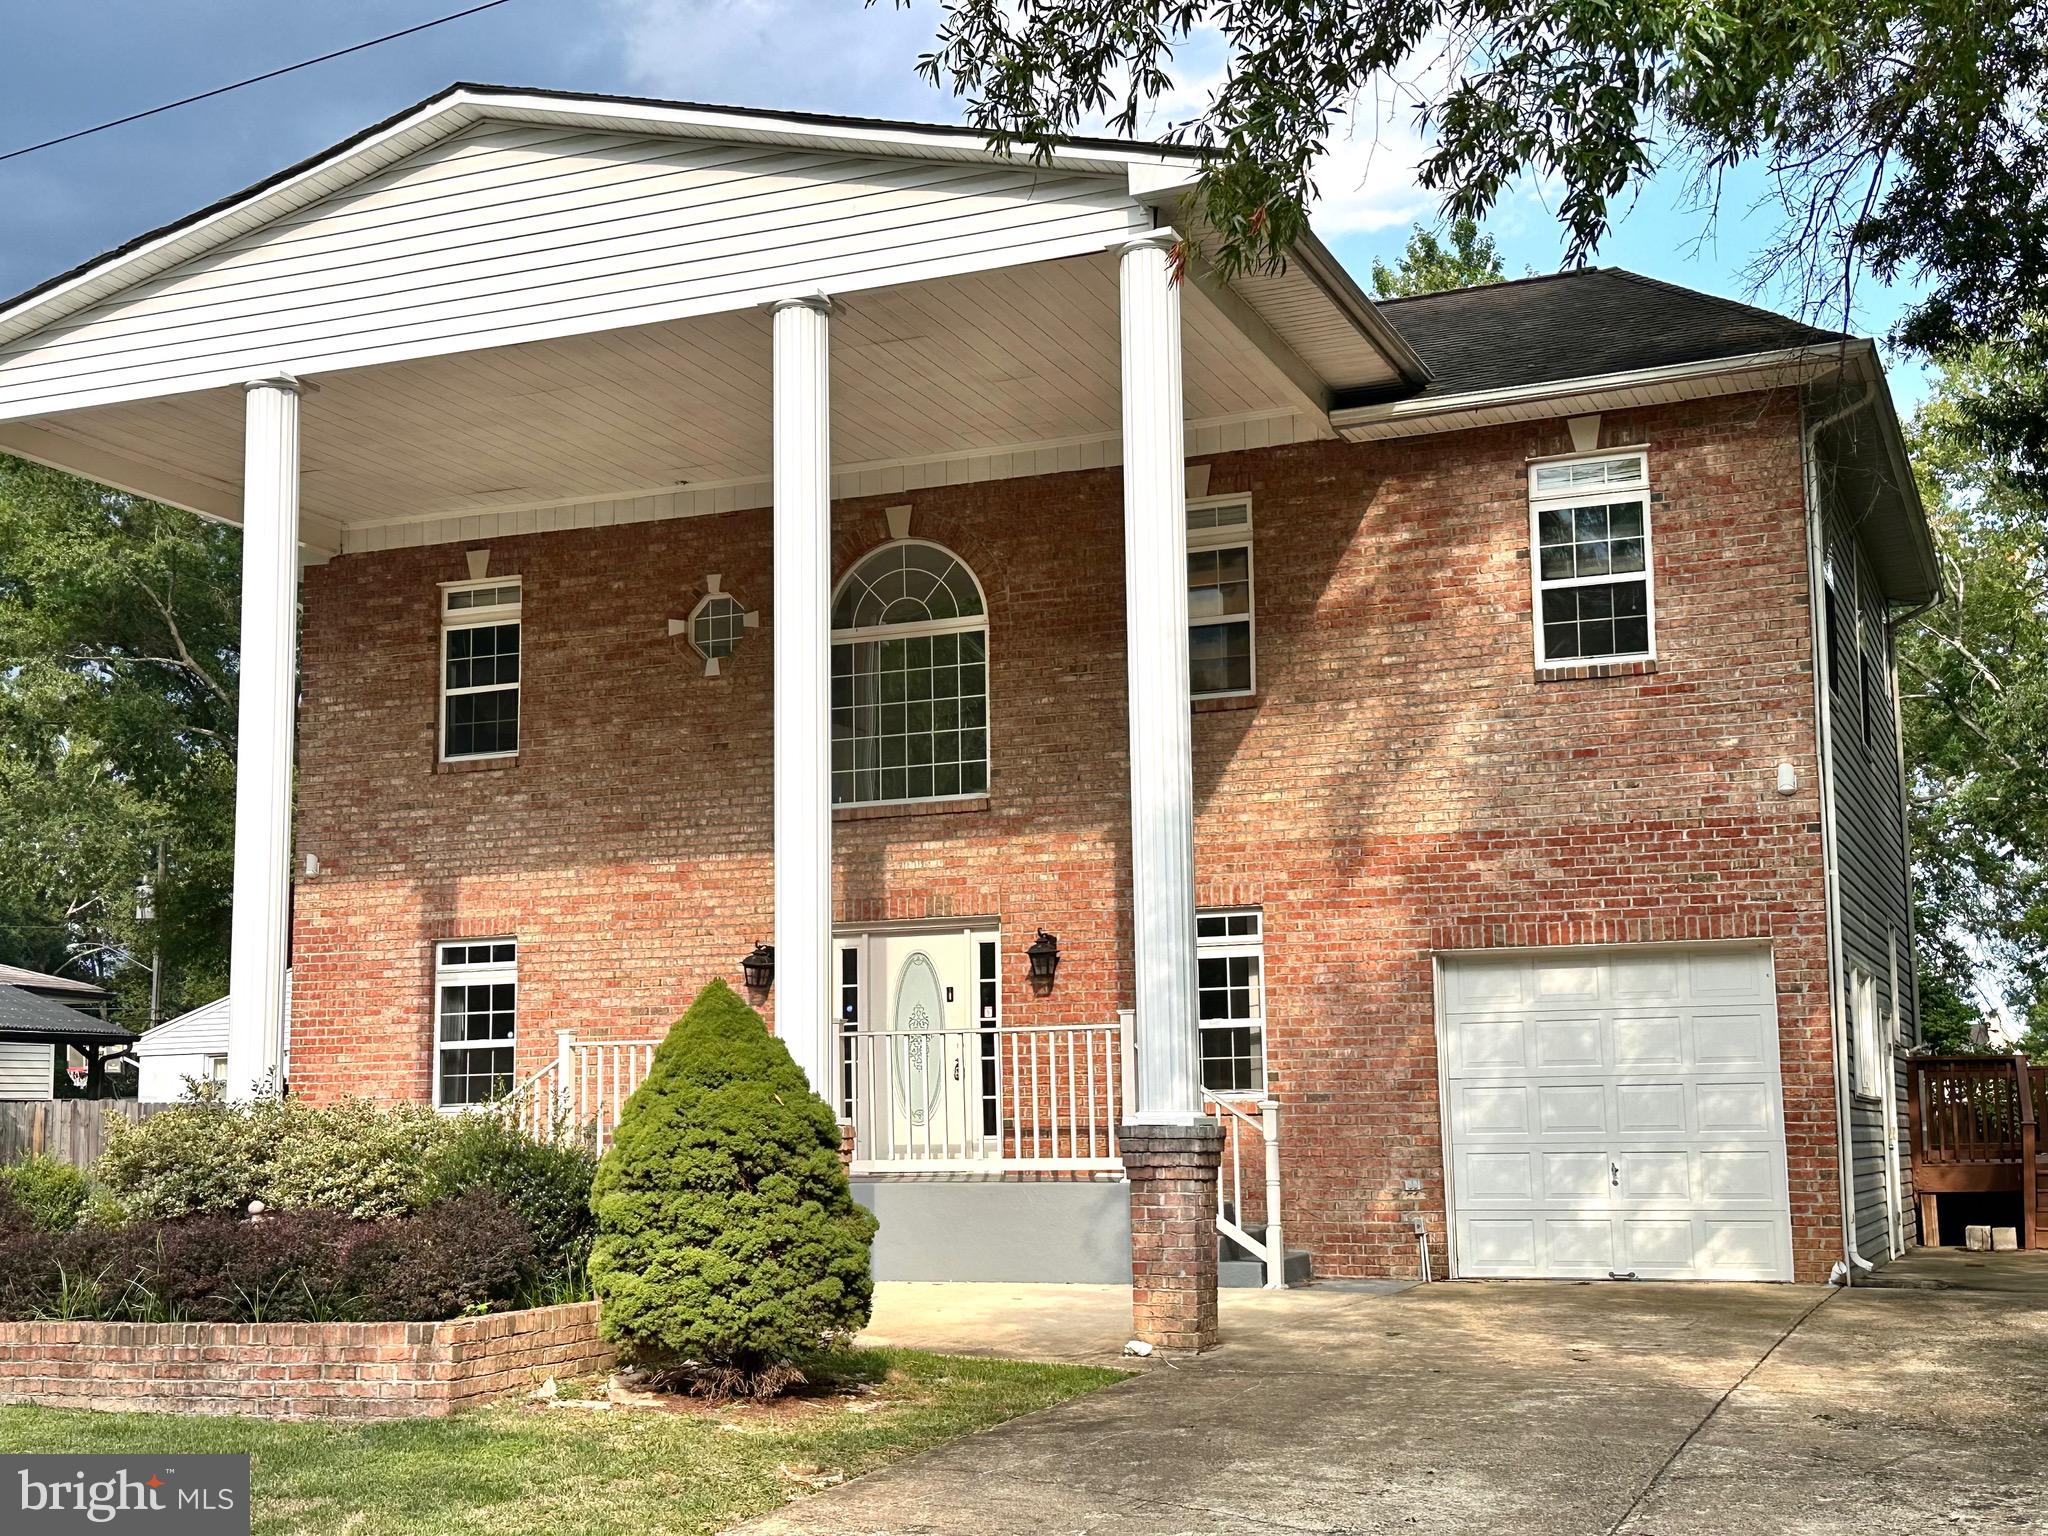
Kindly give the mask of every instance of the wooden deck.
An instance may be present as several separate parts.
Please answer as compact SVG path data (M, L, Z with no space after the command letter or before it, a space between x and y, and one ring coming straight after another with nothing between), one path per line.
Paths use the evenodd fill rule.
M1937 1232L1936 1196L1951 1193L2014 1193L2020 1197L2022 1247L2048 1247L2048 1180L2043 1180L2041 1126L2048 1117L2048 1066L2031 1065L2023 1054L2007 1056L1945 1056L1913 1058L1907 1111L1915 1193L1919 1201L1923 1238Z

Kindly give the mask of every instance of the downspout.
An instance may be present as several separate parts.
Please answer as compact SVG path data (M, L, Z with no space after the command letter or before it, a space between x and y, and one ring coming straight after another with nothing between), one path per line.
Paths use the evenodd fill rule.
M1875 392L1867 385L1856 399L1803 428L1802 435L1809 569L1809 600L1816 700L1818 782L1821 797L1825 911L1827 932L1828 996L1836 1111L1836 1144L1842 1220L1842 1258L1834 1267L1830 1283L1851 1286L1858 1272L1869 1272L1875 1267L1860 1254L1855 1227L1854 1176L1846 1019L1839 991L1845 974L1840 897L1837 812L1833 780L1833 730L1825 594L1825 517L1819 475L1818 435L1867 406Z
M1910 1047L1918 1047L1923 1040L1918 991L1917 916L1914 887L1909 807L1909 787L1903 743L1903 707L1897 659L1899 639L1906 627L1941 603L1945 596L1938 569L1934 596L1888 619L1890 691L1895 731L1905 916L1905 981L1902 989L1894 976L1895 991L1909 990L1913 999L1913 1029ZM1898 1153L1898 1062L1890 1062L1887 1089L1888 1172L1896 1205L1887 1229L1901 1255L1905 1250L1906 1207ZM1904 1016L1900 996L1893 997L1895 1024L1902 1026ZM1908 1094L1917 1093L1917 1082L1909 1070L1907 1077ZM1917 1209L1914 1226L1923 1246L1930 1234L1918 1231Z

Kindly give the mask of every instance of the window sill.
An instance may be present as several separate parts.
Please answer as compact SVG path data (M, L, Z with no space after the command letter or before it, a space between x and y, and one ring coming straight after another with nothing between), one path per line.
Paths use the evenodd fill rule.
M1653 657L1632 660L1540 666L1536 669L1535 680L1539 683L1655 675L1659 665Z
M437 760L432 770L436 773L469 773L508 770L518 767L519 759L517 753L483 757L448 759Z
M1255 693L1192 699L1191 710L1196 715L1254 709L1258 708L1261 702L1260 696Z
M835 824L899 818L984 813L992 809L990 797L983 795L912 803L844 806L833 808L832 819Z

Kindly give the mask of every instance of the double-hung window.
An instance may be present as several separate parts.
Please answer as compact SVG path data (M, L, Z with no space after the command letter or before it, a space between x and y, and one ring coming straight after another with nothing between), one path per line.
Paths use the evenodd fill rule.
M1539 665L1552 666L1653 658L1655 633L1647 455L1638 451L1534 464L1530 468L1531 525L1536 613L1536 654Z
M1249 695L1255 691L1255 667L1251 505L1241 498L1196 501L1188 506L1188 595L1191 691L1195 698Z
M513 1087L517 1018L517 942L510 939L443 941L436 946L435 1103L443 1109L486 1104L504 1095Z
M1197 1004L1204 1088L1217 1093L1256 1095L1266 1091L1262 914L1254 909L1200 912L1196 919Z
M447 585L442 590L442 694L441 755L444 760L513 756L518 752L520 699L522 586L517 578Z

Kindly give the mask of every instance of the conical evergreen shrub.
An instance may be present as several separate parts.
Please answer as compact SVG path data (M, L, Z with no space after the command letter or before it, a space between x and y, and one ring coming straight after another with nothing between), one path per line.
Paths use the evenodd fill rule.
M765 1395L801 1379L792 1364L867 1323L871 1301L870 1245L877 1223L853 1198L839 1155L839 1130L832 1110L814 1094L786 1048L723 980L705 988L655 1052L647 1078L629 1100L595 1177L591 1199L598 1229L588 1271L602 1306L602 1331L631 1362L657 1370L686 1370L694 1386L714 1392Z

